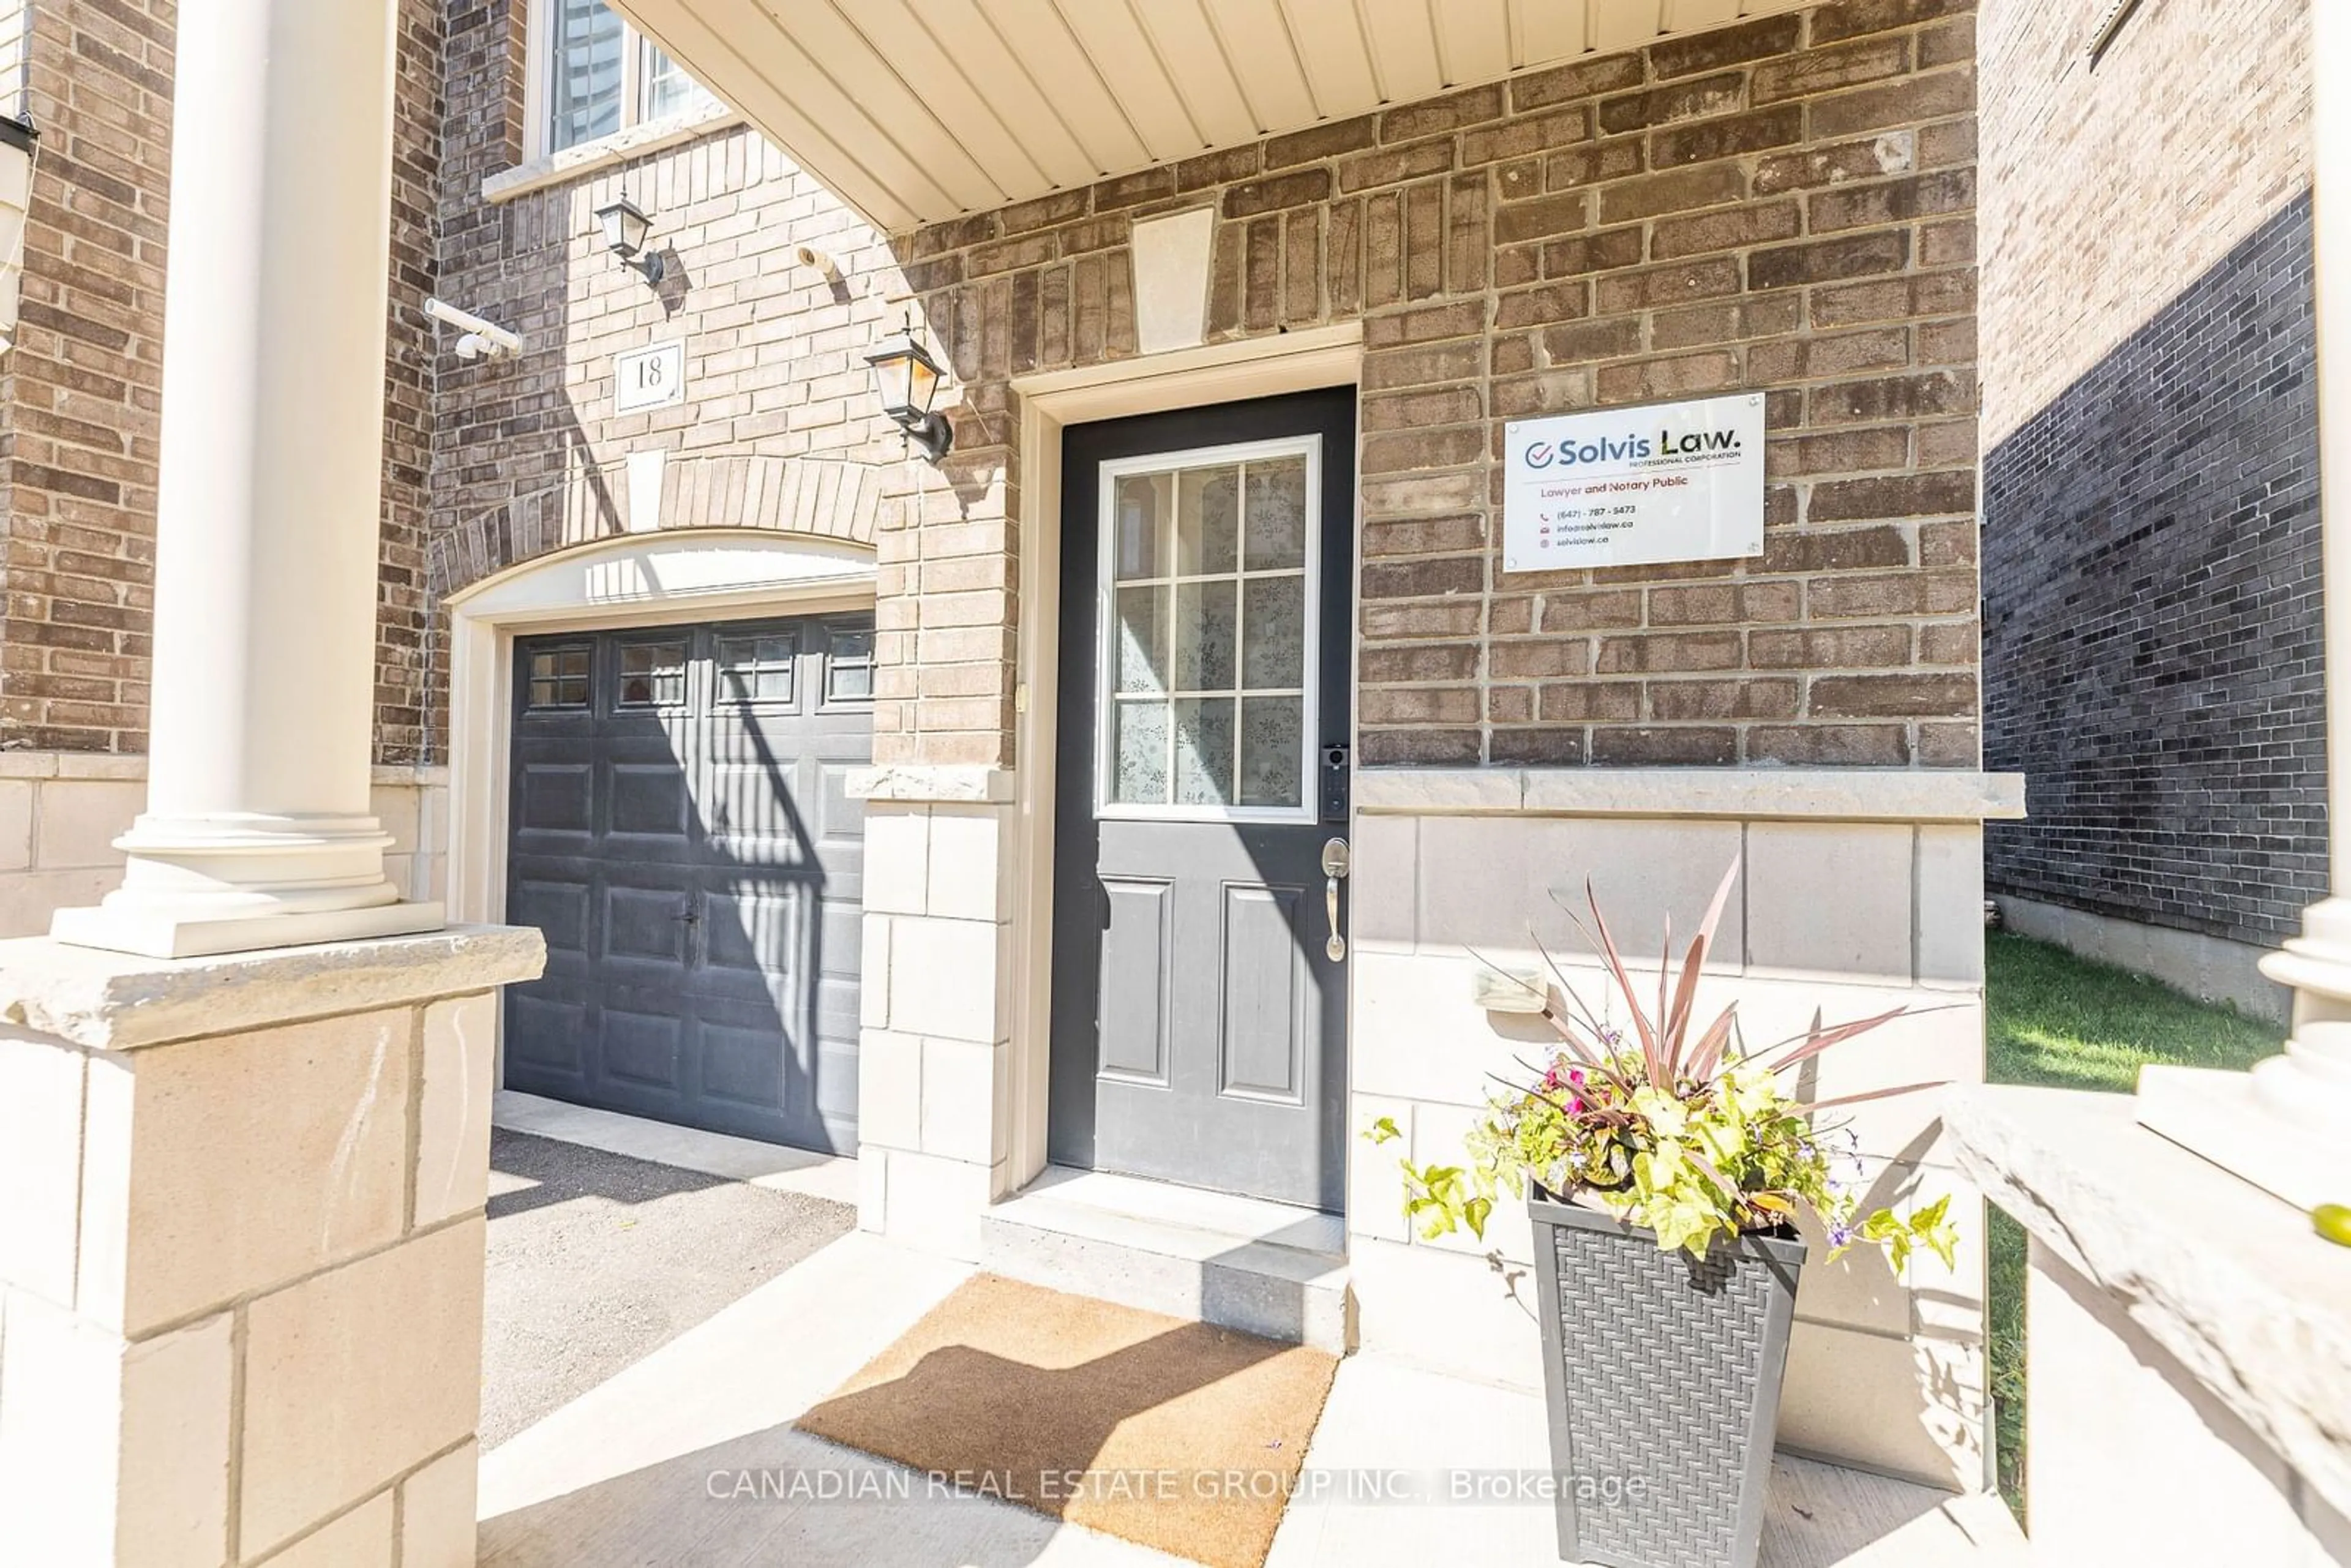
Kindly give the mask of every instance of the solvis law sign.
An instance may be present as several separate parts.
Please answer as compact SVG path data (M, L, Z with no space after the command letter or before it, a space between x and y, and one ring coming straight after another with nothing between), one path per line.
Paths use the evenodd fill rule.
M1760 392L1511 423L1505 433L1504 570L1518 572L1739 558L1763 551L1764 398Z

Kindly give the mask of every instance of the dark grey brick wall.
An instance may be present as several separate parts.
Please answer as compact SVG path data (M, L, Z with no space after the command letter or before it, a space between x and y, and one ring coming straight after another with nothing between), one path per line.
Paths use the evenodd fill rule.
M2323 684L2310 210L2307 194L2278 212L2106 358L1986 456L1983 545L1986 767L2027 775L2030 821L1992 825L1986 835L1987 879L1991 889L2158 925L2268 945L2296 931L2302 908L2326 892Z

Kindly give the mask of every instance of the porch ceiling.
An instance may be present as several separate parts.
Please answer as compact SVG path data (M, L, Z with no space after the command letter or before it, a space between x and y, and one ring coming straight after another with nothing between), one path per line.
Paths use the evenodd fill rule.
M616 0L635 23L811 173L892 233L1536 68L1801 6L1811 0Z

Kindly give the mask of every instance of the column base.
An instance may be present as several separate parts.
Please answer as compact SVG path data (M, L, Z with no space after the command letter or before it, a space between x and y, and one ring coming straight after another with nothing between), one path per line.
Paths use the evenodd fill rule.
M57 911L52 919L51 936L61 943L159 958L200 957L279 947L373 939L429 933L446 925L444 907L437 902L384 904L362 908L208 918L172 915L159 911L103 905Z
M2287 1064L2283 1057L2265 1061L2252 1073L2155 1064L2141 1069L2136 1097L2136 1117L2141 1125L2297 1208L2307 1210L2325 1202L2351 1202L2351 1159L2345 1141L2275 1114L2258 1093L2256 1073Z
M2351 1063L2341 1059L2346 1031L2351 1031L2351 898L2325 899L2304 910L2303 933L2259 961L2263 976L2294 990L2294 1031L2283 1054L2260 1061L2247 1073L2159 1065L2141 1068L2135 1111L2139 1124L2300 1210L2351 1197Z

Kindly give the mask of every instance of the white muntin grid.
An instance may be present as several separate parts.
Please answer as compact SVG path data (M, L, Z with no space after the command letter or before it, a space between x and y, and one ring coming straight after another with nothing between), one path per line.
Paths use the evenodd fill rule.
M1135 456L1102 464L1098 477L1097 628L1095 694L1094 810L1102 819L1252 822L1311 822L1317 820L1312 772L1319 713L1322 438L1308 435ZM1122 577L1120 481L1143 476L1168 476L1170 497L1180 496L1183 474L1217 467L1238 467L1234 556L1229 570L1182 570L1177 549L1178 504L1158 508L1148 559L1156 563L1150 574ZM1299 564L1250 568L1248 556L1249 531L1247 465L1301 458L1304 470L1301 549ZM1234 603L1231 685L1186 686L1176 681L1176 612L1184 588L1231 583ZM1299 706L1294 804L1239 804L1249 704L1251 699L1293 701ZM1299 580L1301 605L1299 685L1252 686L1246 684L1249 646L1248 584ZM1176 718L1184 703L1223 700L1235 705L1230 747L1221 776L1231 787L1222 801L1180 800L1178 755L1185 740ZM1165 800L1144 802L1118 799L1117 748L1121 709L1157 706L1166 711ZM1120 690L1122 645L1119 593L1148 591L1161 597L1166 680L1158 687Z

